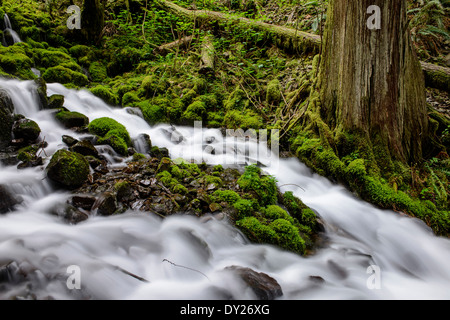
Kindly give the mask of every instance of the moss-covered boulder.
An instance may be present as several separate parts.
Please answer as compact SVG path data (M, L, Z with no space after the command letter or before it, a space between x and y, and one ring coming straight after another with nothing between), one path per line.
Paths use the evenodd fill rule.
M30 119L23 118L16 121L15 121L12 128L12 132L15 139L22 139L26 141L32 142L37 140L41 132L41 130L38 124L34 121Z
M101 85L99 85L89 90L93 93L93 94L101 99L108 104L113 106L118 105L119 101L119 100L118 96L111 91L111 89Z
M42 76L45 81L50 83L54 82L58 82L62 84L67 84L71 83L77 86L84 86L89 83L88 78L83 74L79 72L75 71L63 66L52 67L47 69Z
M79 187L88 180L90 170L88 161L80 154L62 149L56 152L52 157L46 169L47 171L47 177L53 181L67 188L74 188Z
M64 111L65 110L58 112L55 116L56 119L65 127L71 129L69 128L86 127L89 123L89 118L84 115L80 113L76 112Z
M63 107L65 100L64 96L62 95L55 94L49 97L48 98L48 108L51 109L58 109Z
M121 124L115 120L107 117L104 117L93 120L88 127L90 133L97 135L99 138L97 142L100 144L107 144L111 146L115 151L122 155L127 155L127 151L129 146L131 146L131 139L129 134L126 128Z

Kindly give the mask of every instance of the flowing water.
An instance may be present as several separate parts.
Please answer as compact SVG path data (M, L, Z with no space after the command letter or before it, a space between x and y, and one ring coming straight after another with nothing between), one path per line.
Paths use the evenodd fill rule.
M381 210L355 197L345 189L316 174L296 159L261 158L265 172L276 176L282 191L292 191L319 214L325 225L326 242L313 256L302 257L268 245L257 245L249 243L244 236L224 219L212 218L197 218L179 215L161 219L149 213L129 211L124 214L110 217L91 216L87 221L71 226L52 213L68 199L69 193L53 189L45 177L44 169L52 153L65 146L60 139L63 134L83 139L83 135L64 128L55 121L51 110L40 110L32 81L0 80L0 87L8 91L15 105L15 111L37 122L42 130L41 136L49 144L45 151L47 157L43 166L21 170L5 166L0 167L0 185L5 185L24 201L11 212L0 216L0 266L15 261L9 266L27 272L27 281L12 280L10 285L0 284L0 300L11 296L66 299L254 299L253 292L235 277L222 270L227 266L238 265L268 274L279 282L283 291L282 299L450 299L450 240L437 237L420 221L386 210ZM66 109L83 113L91 119L110 116L126 126L139 149L139 136L144 133L150 136L154 145L168 148L172 157L195 158L213 163L226 163L227 157L235 157L243 143L234 149L222 148L223 139L215 132L183 127L178 129L184 140L169 138L163 131L172 129L169 125L149 126L135 109L110 107L87 91L69 90L58 84L48 84L48 94L64 94ZM81 271L81 289L68 289L68 267L74 265ZM208 144L216 148L215 154L203 151ZM258 148L256 142L248 142L247 148ZM111 165L120 166L120 161Z
M22 42L19 35L18 34L12 27L10 20L7 14L5 12L3 20L4 22L4 27L5 27L3 31L6 33L8 33L11 38L13 44L17 43ZM3 39L3 43L6 47L7 44L5 40L6 39Z

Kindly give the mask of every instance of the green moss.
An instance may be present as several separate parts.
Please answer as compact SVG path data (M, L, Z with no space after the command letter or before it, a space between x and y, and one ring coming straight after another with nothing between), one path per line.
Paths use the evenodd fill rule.
M89 74L93 82L98 82L102 83L108 80L109 79L108 77L107 70L106 66L99 62L94 62L89 65Z
M90 171L88 162L82 155L75 152L71 152L66 150L58 150L52 157L47 167L47 174L49 178L57 182L66 187L72 188L77 187L83 184L87 179Z
M78 86L84 86L88 84L88 78L83 74L61 66L53 67L47 69L42 76L45 81L50 83L54 82L58 82L62 84L68 84L72 83Z
M230 204L233 204L240 200L241 200L241 198L237 192L230 190L216 190L212 195L214 202L226 202Z
M186 111L183 113L182 118L186 120L190 123L192 123L195 121L202 121L205 119L206 115L206 106L204 102L200 101L195 101L187 107Z
M265 208L264 213L265 213L265 217L272 220L283 219L288 221L293 224L295 223L293 217L292 217L283 209L277 205L270 205Z
M281 87L280 83L278 79L273 79L268 83L266 93L266 102L269 104L278 104L281 100L282 99L281 92Z
M70 55L62 51L55 48L51 48L47 49L34 49L34 58L37 65L46 68L54 67L59 66L65 63L75 63L75 62ZM81 68L78 66L79 70Z
M24 47L17 44L14 45L9 47L0 47L0 67L7 73L20 78L25 79L33 79L34 75L30 69L34 64L32 59L28 56L26 51Z
M131 91L125 93L122 98L122 103L120 103L124 106L134 106L136 103L140 102L140 98L139 97L135 91Z
M262 118L253 111L251 110L242 111L238 110L231 110L226 113L223 122L223 126L229 129L241 129L245 130L250 129L260 129L265 127Z
M183 103L181 99L179 98L174 98L176 99L172 99L170 104L167 109L167 113L169 120L173 123L179 124L181 121L182 116L185 108Z
M155 75L151 75L145 77L142 82L141 87L143 91L146 98L152 98L158 95L164 94L166 91L168 87L168 83L166 79L159 77Z
M115 106L119 104L118 97L118 96L113 93L110 89L102 85L99 85L89 90L96 96L100 98L108 104L111 105Z
M253 217L246 217L237 221L236 224L239 228L246 236L250 241L257 243L274 244L278 244L278 238L276 232L270 227L260 222L257 218Z
M148 123L153 124L164 122L166 121L166 111L164 107L164 105L160 105L156 104L151 101L146 100L137 104L141 110L143 114L144 118Z
M284 219L278 219L274 221L268 226L276 233L277 244L284 249L292 251L300 254L304 254L305 250L305 242L300 235L298 228L288 221Z
M37 147L33 146L26 146L28 147L21 148L18 152L17 159L20 161L24 162L28 162L36 158L36 153L38 149Z
M183 195L188 193L188 189L184 186L183 185L178 183L179 184L175 184L171 189L172 192L174 193L178 193Z
M261 201L261 205L265 206L277 203L277 194L276 179L272 176L262 176L261 171L256 165L252 165L246 167L244 174L238 179L237 183L243 191L251 191L255 192Z
M88 55L88 54L91 50L89 46L79 44L79 45L72 46L69 50L69 53L73 56L77 58L80 58Z
M128 132L124 126L119 123L115 120L107 117L104 117L93 120L88 127L90 133L94 134L100 137L98 140L99 143L104 143L108 144L117 152L123 155L127 155L128 151L127 152L128 148L131 144L131 139Z
M134 153L132 157L133 162L134 161L138 161L144 159L146 159L146 156L144 154L138 153Z
M214 184L217 189L223 185L223 182L221 178L216 176L208 175L207 175L203 177L204 180L206 185Z
M249 106L249 102L246 96L244 91L237 87L229 96L224 102L224 106L227 111L234 110L242 110L248 107Z
M89 123L89 118L82 114L77 112L61 111L54 115L56 119L67 128L82 127L86 127Z
M244 217L249 216L255 211L254 205L254 202L250 200L246 199L240 199L234 203L233 206L237 211L240 219Z

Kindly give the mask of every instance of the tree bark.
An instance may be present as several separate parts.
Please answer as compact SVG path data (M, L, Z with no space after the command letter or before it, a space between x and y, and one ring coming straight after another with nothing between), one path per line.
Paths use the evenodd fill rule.
M104 10L103 6L99 0L85 0L83 6L81 15L82 25L82 30L85 37L87 41L93 43L98 42L101 33L104 27Z
M347 132L362 132L375 144L383 143L391 157L398 160L412 162L421 159L424 139L427 135L428 125L424 79L419 62L411 43L406 12L406 0L360 0L356 1L340 0L330 0L324 37L324 51L321 59L318 83L321 94L321 116L333 128ZM370 16L367 12L367 8L372 5L376 5L381 8L381 29L372 30L367 27L367 20Z
M250 19L235 16L212 11L202 10L190 10L186 9L166 0L156 0L161 8L176 15L198 22L205 23L217 21L226 22L234 22L244 27L251 28L268 32L272 34L274 39L274 43L280 48L292 51L319 53L321 42L320 36L296 30L292 28L279 26L261 22ZM434 65L423 62L421 62L426 81L426 86L434 88L449 91L450 68L440 67L436 70ZM364 17L368 16L364 11Z

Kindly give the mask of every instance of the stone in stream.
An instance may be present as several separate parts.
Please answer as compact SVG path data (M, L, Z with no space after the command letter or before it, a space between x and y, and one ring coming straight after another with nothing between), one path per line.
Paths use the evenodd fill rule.
M12 101L9 95L6 90L0 89L0 121L2 125L0 127L0 150L5 148L11 143L12 138L13 115L14 107Z
M76 152L83 155L84 156L89 156L98 157L99 154L97 150L90 140L83 140L77 142L69 148L70 151L75 152Z
M5 186L1 185L0 186L0 214L10 212L13 208L13 207L21 202L20 199L16 198L13 194L13 193L8 190Z
M104 192L103 194L98 197L91 210L95 212L99 215L105 216L109 216L113 214L117 209L116 197L115 196L112 192Z
M90 171L88 162L81 154L61 149L54 154L46 169L48 178L67 188L75 188L80 186L88 180L89 173Z
M32 142L36 141L39 137L41 130L38 124L34 121L30 119L25 118L21 118L14 122L12 129L13 134L15 139L23 139L25 143L26 142Z
M224 270L230 271L238 275L252 290L255 294L258 299L263 300L273 300L283 295L282 289L278 282L273 278L266 274L261 272L257 272L249 268L238 266L233 265L225 268Z

